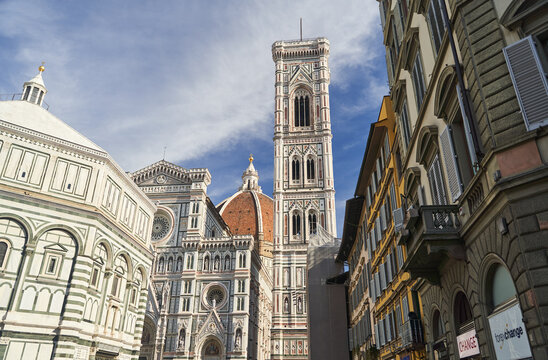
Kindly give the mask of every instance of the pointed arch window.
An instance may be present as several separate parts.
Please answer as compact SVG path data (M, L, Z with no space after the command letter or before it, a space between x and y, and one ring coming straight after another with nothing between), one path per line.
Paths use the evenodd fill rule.
M297 159L293 159L292 164L292 170L291 174L292 178L293 181L297 181L300 180L300 161Z
M0 268L1 270L4 266L5 261L7 257L8 246L7 242L0 242Z
M317 232L317 217L315 213L310 213L308 217L309 219L309 224L310 234L316 234Z
M310 126L310 99L308 95L296 95L294 101L294 126L299 127Z
M301 219L300 214L293 214L292 219L292 235L300 235L301 233Z
M307 169L307 179L310 180L314 180L315 178L315 163L314 159L310 158L309 160L308 158L306 163Z

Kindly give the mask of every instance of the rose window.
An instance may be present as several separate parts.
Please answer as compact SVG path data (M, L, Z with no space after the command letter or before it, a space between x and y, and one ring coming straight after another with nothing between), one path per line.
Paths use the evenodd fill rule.
M171 224L170 220L167 216L163 215L156 215L153 221L152 232L152 239L155 240L159 240L167 236L170 230Z
M225 298L225 296L224 291L220 288L216 287L211 289L210 289L207 294L207 300L210 306L217 306L222 303Z

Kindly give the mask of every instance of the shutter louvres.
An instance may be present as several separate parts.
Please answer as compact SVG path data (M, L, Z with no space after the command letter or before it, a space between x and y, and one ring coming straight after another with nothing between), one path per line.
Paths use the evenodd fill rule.
M393 215L395 231L399 231L402 229L403 225L404 215L403 208L398 208L393 211Z
M521 40L510 45L503 49L504 54L527 130L531 130L548 124L548 86L546 76L538 56L532 36L529 36Z
M456 160L456 156L452 140L452 131L449 125L444 130L440 135L440 141L443 153L444 160L446 168L446 173L448 180L449 190L451 194L452 201L456 201L456 200L462 193L462 183L460 177Z

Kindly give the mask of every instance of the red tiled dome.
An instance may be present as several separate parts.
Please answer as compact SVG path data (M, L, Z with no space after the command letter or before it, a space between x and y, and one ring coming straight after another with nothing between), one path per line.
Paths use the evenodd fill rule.
M242 177L243 184L239 191L218 205L217 208L223 219L229 227L232 233L236 235L253 235L256 242L256 248L260 255L272 257L273 227L273 221L274 211L272 198L262 193L258 184L258 175L251 162L253 158L250 158L250 164Z

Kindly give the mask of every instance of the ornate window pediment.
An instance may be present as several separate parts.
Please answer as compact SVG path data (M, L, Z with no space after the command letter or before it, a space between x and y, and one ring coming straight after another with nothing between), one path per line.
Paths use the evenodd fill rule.
M457 109L458 103L456 90L457 80L454 66L446 66L444 70L441 72L436 89L434 108L434 113L437 117L447 119L451 118L454 113Z
M438 148L438 130L436 126L424 126L420 131L417 138L417 142L416 161L425 166L428 164L432 154L436 153Z

